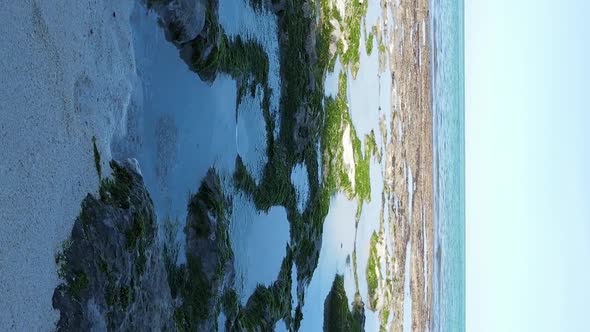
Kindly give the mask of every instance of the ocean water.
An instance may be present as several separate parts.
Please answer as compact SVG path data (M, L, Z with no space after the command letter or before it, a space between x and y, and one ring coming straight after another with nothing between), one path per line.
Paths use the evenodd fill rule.
M434 171L435 191L435 257L433 323L433 331L465 331L465 203L464 118L464 73L463 0L432 0L431 5L431 13L433 57L433 101L435 161Z

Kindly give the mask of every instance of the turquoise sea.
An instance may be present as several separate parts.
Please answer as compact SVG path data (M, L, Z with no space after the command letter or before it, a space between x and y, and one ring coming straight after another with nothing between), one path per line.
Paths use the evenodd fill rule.
M464 8L462 0L432 0L431 5L432 20L433 66L433 101L435 160L434 172L435 190L435 258L433 322L433 331L465 331L465 179L464 116Z

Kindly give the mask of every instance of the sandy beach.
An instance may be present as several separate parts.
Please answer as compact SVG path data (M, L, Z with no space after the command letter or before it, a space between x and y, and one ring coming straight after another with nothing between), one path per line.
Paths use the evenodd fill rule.
M94 163L92 140L93 135L102 156L104 174L108 169L106 162L111 158L110 141L122 127L133 85L135 70L129 17L133 2L129 1L107 0L75 0L53 1L21 0L5 2L0 13L0 101L0 224L0 324L3 330L40 331L53 330L59 313L52 309L52 294L59 281L56 270L55 255L70 232L75 219L80 210L80 202L88 192L97 192L98 178Z

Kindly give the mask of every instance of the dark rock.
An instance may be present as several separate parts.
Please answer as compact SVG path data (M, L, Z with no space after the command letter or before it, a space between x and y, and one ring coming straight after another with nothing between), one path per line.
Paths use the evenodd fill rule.
M301 105L297 110L294 116L295 122L293 128L293 140L295 144L295 151L298 155L302 155L306 147L312 144L312 140L316 137L310 134L318 131L319 118L317 117L318 113L313 113L311 109L306 105Z
M195 39L201 32L205 24L208 0L162 0L156 1L152 0L148 1L148 5L158 13L161 23L165 30L168 39L178 45L181 45Z
M229 223L227 217L227 207L229 203L223 193L219 177L212 168L202 182L198 192L189 201L187 220L184 230L186 237L186 252L187 262L179 266L171 265L169 272L171 293L178 305L175 310L174 317L177 329L189 331L212 331L217 330L217 319L219 315L221 298L225 291L233 287L235 277L234 266L234 258L229 238Z
M361 297L360 293L355 293L355 298L352 304L352 322L353 330L360 331L364 331L365 321L366 321L365 310L365 305Z
M105 178L101 182L98 198L90 194L83 200L81 212L74 225L70 238L64 245L63 251L57 255L58 274L64 281L54 290L53 307L61 312L57 331L100 330L111 330L136 331L153 330L212 331L217 329L217 319L220 312L222 295L234 286L234 260L229 237L228 207L229 202L224 196L218 175L212 168L203 180L198 192L190 198L184 231L186 235L186 263L177 265L179 243L165 240L163 248L158 237L156 218L152 201L145 187L136 161L129 160L123 163L111 162L112 178Z
M344 287L344 280L342 275L336 275L331 289L324 303L324 323L323 330L327 332L330 331L352 331L357 332L364 331L365 317L364 304L359 293L355 293L355 298L352 304L352 313L348 307L348 299Z
M158 14L161 27L165 32L166 38L179 49L180 56L190 69L198 74L203 81L211 83L215 80L217 73L218 53L222 35L218 21L218 0L147 0L147 6Z
M286 0L271 0L271 2L269 6L270 7L272 12L276 14L278 14L282 12L286 9Z

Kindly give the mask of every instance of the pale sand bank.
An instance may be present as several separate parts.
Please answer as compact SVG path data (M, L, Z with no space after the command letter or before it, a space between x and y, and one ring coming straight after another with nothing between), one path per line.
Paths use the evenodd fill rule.
M70 232L75 218L80 210L80 203L86 193L97 191L98 179L95 169L91 139L95 135L102 158L103 173L107 173L111 138L122 125L135 75L135 68L129 19L133 2L116 0L71 0L49 1L20 0L3 2L0 12L0 147L0 307L0 329L31 331L52 330L59 314L52 309L52 295L58 281L54 256Z

